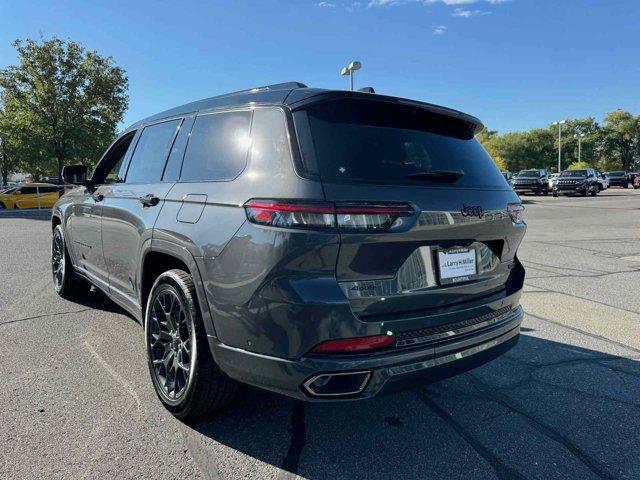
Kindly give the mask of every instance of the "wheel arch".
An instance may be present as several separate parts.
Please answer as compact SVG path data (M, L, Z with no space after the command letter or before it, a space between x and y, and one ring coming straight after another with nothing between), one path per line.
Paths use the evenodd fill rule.
M58 225L62 225L62 222L59 216L55 215L53 215L51 219L51 226L52 232Z
M211 315L199 269L195 260L189 251L182 247L167 241L155 239L145 245L141 257L138 278L141 319L144 324L146 313L146 304L154 282L161 273L176 268L184 270L191 275L196 291L200 312L208 336L216 337L215 328L213 324Z

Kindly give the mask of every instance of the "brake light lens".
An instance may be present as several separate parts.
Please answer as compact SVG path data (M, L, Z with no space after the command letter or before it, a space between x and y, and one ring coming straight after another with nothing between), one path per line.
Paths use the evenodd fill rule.
M322 342L312 349L312 353L328 354L357 353L381 349L390 346L394 343L395 338L391 331L386 334L371 336L350 338L333 340Z
M273 200L251 200L244 205L248 220L257 224L286 228L333 228L335 225L334 214L334 208L332 204L320 203L290 203Z
M518 203L507 204L507 210L511 218L512 222L516 224L520 224L524 223L523 216L524 209L525 209L523 205Z
M336 216L338 228L346 230L387 230L393 227L397 227L404 217L411 217L414 213L413 207L406 205L368 205L346 204L340 204L336 206Z
M295 201L264 199L254 199L247 202L244 206L248 220L253 223L275 227L287 228L336 229L355 231L367 231L386 230L397 227L402 223L404 217L411 217L417 212L408 204L333 203L299 202Z

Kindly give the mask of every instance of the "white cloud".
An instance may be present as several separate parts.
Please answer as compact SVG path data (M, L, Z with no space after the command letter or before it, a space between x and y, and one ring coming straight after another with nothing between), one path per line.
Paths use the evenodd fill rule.
M317 4L317 6L320 8L335 8L336 6L336 4L323 1L322 1Z
M477 10L470 10L462 8L455 8L455 9L452 14L452 16L457 17L469 18L475 16L479 16L488 15L492 12L487 11Z
M433 31L433 34L436 35L444 35L446 32L447 27L442 25L438 26L436 26Z
M511 0L371 0L367 3L369 7L377 7L392 6L411 3L421 3L426 5L440 3L447 5L468 5L478 3L483 3L495 4L504 3Z
M350 10L365 6L368 8L397 6L411 4L417 4L428 5L441 4L449 6L460 6L484 3L493 5L507 2L512 0L368 0L366 1L357 1L345 2L336 1L336 3L331 3L323 1L316 5L320 7L331 7L340 6ZM473 10L464 10L463 14L455 15L464 17L489 13ZM471 12L468 14L465 12Z

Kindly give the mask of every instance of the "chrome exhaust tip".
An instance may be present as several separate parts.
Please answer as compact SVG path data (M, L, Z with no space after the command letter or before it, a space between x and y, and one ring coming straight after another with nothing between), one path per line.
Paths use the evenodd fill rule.
M317 397L333 397L353 395L361 393L366 386L371 376L371 371L359 371L355 372L329 373L317 374L303 383L303 388L311 395Z

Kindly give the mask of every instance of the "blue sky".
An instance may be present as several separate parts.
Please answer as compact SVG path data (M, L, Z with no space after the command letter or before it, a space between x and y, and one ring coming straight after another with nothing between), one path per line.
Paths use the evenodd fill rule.
M9 42L16 38L60 36L78 41L91 49L110 56L129 73L131 103L123 123L128 124L145 116L188 101L253 86L292 80L319 87L348 88L347 78L339 76L339 69L355 58L364 64L356 79L356 87L373 86L378 92L418 99L457 108L480 117L487 126L504 132L543 126L558 118L592 116L600 121L605 113L619 107L640 115L640 0L338 0L165 2L135 1L79 1L53 2L0 0L0 67L16 62L17 57Z

